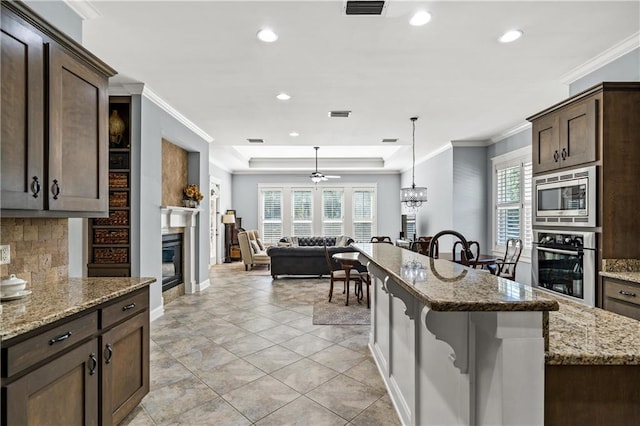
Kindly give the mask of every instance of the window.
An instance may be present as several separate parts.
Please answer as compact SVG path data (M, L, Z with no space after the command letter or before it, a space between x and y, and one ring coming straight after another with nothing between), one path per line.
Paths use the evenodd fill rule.
M313 236L313 191L309 189L294 189L292 192L292 200L291 204L292 208L292 236L307 237Z
M516 157L512 154L510 159L505 156L494 159L495 178L494 183L495 206L494 213L494 249L503 250L507 240L511 238L522 238L525 247L531 247L532 243L532 164L530 154Z
M282 190L278 189L263 189L261 192L262 198L261 207L262 213L261 222L261 231L262 239L266 242L273 243L278 242L283 235L282 212Z
M322 236L336 236L343 235L343 191L339 189L326 189L322 191L322 215L323 219L322 226Z
M373 235L374 219L374 214L373 210L375 206L374 197L374 191L370 189L354 189L353 194L353 237L356 242L369 242Z
M258 185L258 227L265 242L276 243L284 236L332 236L347 235L358 241L369 242L372 235L377 235L377 183L335 184L328 186L308 184L266 183Z

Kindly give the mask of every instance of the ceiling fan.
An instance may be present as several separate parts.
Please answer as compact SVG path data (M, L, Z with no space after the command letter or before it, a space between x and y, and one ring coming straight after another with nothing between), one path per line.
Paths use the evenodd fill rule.
M340 176L332 175L323 175L325 174L319 172L318 169L318 151L319 147L315 146L317 147L314 147L315 151L315 170L310 176L312 182L316 183L316 184L322 181L326 181L331 178L340 178Z

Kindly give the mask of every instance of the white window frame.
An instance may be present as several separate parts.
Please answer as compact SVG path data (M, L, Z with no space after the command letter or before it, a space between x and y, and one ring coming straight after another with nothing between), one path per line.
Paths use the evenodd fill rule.
M290 191L291 206L290 210L291 214L291 226L287 229L289 229L289 235L295 235L294 231L296 223L309 223L311 226L311 236L314 236L314 220L315 198L313 193L313 189L309 187L293 187ZM303 220L295 220L295 213L294 192L311 192L311 218Z
M283 236L285 234L284 219L285 217L284 210L285 205L284 200L284 196L285 194L281 187L267 186L269 187L260 187L258 193L258 228L262 239L269 243L273 243L277 242L267 240L264 228L264 223L280 223ZM279 191L281 194L281 203L280 207L281 215L279 222L272 220L265 220L264 215L264 193L271 191Z
M520 239L522 239L524 247L522 252L521 259L530 262L531 245L527 243L526 233L532 234L531 221L528 228L526 221L526 209L530 210L530 215L532 215L532 198L526 199L525 194L525 169L524 165L532 162L532 155L530 147L526 147L492 158L492 216L491 214L492 226L491 242L494 255L500 255L504 254L506 249L505 245L497 243L497 228L496 230L498 208L497 201L497 192L498 188L497 175L497 171L519 165L521 170L520 179L520 201L519 205L520 215ZM530 194L533 198L533 189ZM530 180L529 185L533 185Z
M352 238L356 239L355 230L355 223L371 223L371 236L378 235L373 231L377 229L376 217L377 205L377 192L374 188L368 187L354 187L351 192L352 208L351 207L352 217L351 224L353 232ZM355 207L354 196L356 191L364 192L368 192L372 193L371 200L371 218L368 220L356 220L355 215ZM361 241L364 242L370 242L368 241Z
M374 235L377 235L377 183L348 183L342 184L335 182L331 182L331 185L321 184L315 185L312 183L307 184L275 183L258 183L257 211L258 221L258 229L263 233L262 193L266 190L278 190L282 191L282 228L283 236L291 236L293 233L293 224L292 205L293 201L292 190L306 190L308 189L313 191L313 204L312 221L313 236L323 236L322 189L337 189L343 191L343 235L354 236L353 219L353 193L356 189L361 190L372 190L374 193L374 200L376 203L373 209L374 219L372 231Z
M345 190L341 187L334 186L330 187L326 187L322 188L321 195L321 207L322 211L321 218L321 232L320 236L329 236L324 232L325 224L330 224L340 223L341 230L337 235L345 235L345 217L346 213L345 204ZM340 200L341 216L339 220L335 219L325 220L324 201L324 193L329 191L340 192Z

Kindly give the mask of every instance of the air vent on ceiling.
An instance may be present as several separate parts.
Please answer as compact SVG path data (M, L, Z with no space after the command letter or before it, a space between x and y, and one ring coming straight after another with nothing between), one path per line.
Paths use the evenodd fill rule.
M383 138L382 141L384 143L395 143L399 140L396 138Z
M346 15L381 15L383 11L385 5L385 1L380 1L352 0L346 0L346 7L345 11Z
M249 143L264 143L264 141L263 139L255 138L249 138L247 139Z
M347 118L350 116L351 112L352 111L330 111L329 113L329 117L338 118Z

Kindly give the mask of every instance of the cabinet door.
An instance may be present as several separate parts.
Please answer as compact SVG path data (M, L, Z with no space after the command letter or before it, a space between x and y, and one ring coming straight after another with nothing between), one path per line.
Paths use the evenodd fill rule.
M103 334L102 339L102 392L103 398L102 425L118 424L138 405L149 390L149 311L146 310Z
M98 366L98 340L93 339L13 382L3 387L3 394L6 398L6 424L25 425L45 425L53 423L63 425L98 425Z
M534 174L541 172L555 169L559 167L560 152L559 151L559 118L557 114L552 114L533 121L532 128L533 133L532 138L533 151L532 162L532 168Z
M42 191L38 192L38 187L43 184L43 161L44 113L43 109L44 99L43 39L26 26L19 24L11 14L3 9L1 20L0 60L1 68L1 142L1 196L3 209L19 209L40 210L44 207Z
M559 145L560 153L560 166L565 167L596 161L596 152L597 130L596 122L598 103L597 98L590 98L568 107L560 111L560 141Z
M60 47L52 43L50 47L50 97L49 106L50 112L49 173L48 190L49 210L83 211L108 212L108 152L107 79L98 74L77 60Z

